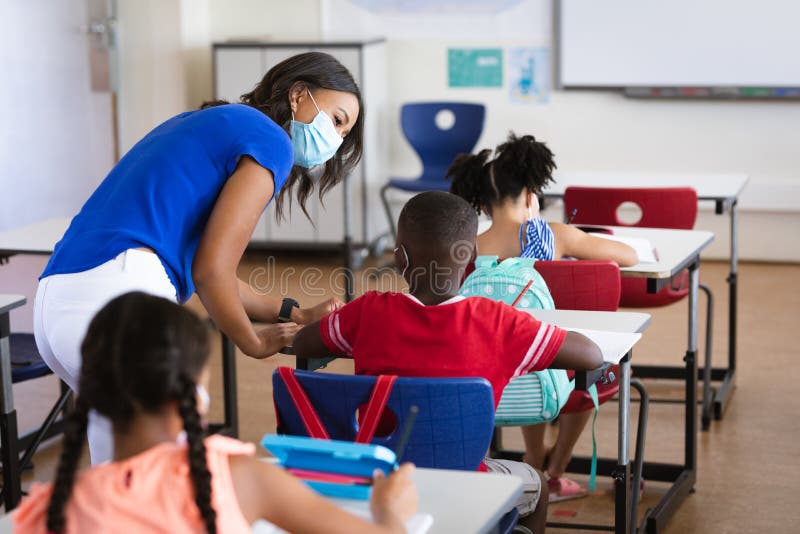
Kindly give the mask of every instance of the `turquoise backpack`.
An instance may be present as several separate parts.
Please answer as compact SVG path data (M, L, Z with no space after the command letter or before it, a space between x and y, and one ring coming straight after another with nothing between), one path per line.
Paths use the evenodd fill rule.
M480 296L504 302L519 309L554 309L554 303L544 280L534 267L535 260L527 258L508 258L498 264L498 256L479 256L475 261L475 271L468 276L462 285L460 293L465 296ZM567 401L574 388L574 381L569 380L565 370L547 369L513 378L506 387L496 411L495 422L496 426L517 426L538 424L554 420Z
M535 260L528 258L508 258L498 264L498 256L479 256L475 261L475 270L466 278L459 292L464 296L480 296L504 302L519 309L554 309L555 305L543 277L534 268ZM538 424L554 420L574 389L574 380L569 380L565 369L546 369L542 371L526 374L512 379L504 390L496 411L495 426L518 426ZM595 491L596 457L595 423L598 411L597 389L593 384L588 390L594 403L595 409L592 431L593 449L589 489Z

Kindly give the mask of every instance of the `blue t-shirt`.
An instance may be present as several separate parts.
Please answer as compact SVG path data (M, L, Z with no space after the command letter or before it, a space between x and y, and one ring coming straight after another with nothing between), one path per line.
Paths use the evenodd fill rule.
M185 301L193 294L192 265L196 250L218 196L242 156L247 155L273 173L275 195L282 188L293 165L293 152L290 138L284 130L260 111L242 104L232 104L183 113L159 125L134 146L111 171L74 218L62 239L57 244L53 254L41 277L85 271L106 262L129 248L146 247L152 249L160 258L181 302Z

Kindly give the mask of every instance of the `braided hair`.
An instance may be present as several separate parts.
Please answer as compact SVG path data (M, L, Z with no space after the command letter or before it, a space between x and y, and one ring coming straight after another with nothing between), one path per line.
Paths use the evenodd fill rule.
M358 99L359 111L357 119L334 156L324 164L318 184L320 200L350 172L360 160L363 152L364 108L361 92L351 73L334 56L321 52L308 52L293 56L279 63L270 69L252 91L241 95L240 102L258 109L280 125L288 123L291 118L289 94L296 82L303 82L312 93L318 88L351 93ZM296 200L307 217L306 202L315 187L309 169L294 165L284 186L275 196L277 221L284 219L284 202L287 197L292 202L291 191L296 188ZM202 103L201 109L230 103L224 100L215 100Z
M207 325L190 311L168 300L138 292L133 292L115 298L100 310L91 322L81 347L82 363L75 411L70 416L65 433L64 445L47 513L47 530L53 533L61 533L65 525L64 511L70 496L83 446L89 410L93 410L110 419L116 431L126 431L138 413L159 413L167 403L176 401L188 440L187 454L196 502L207 532L216 534L216 513L211 503L211 476L207 466L203 432L196 404L196 381L210 357Z
M512 131L506 141L498 146L494 151L494 159L489 159L493 151L486 149L474 155L466 154L459 155L448 169L447 176L451 181L451 192L467 200L479 213L484 212L491 215L491 208L509 198L515 199L527 191L539 195L546 185L553 181L552 173L556 166L553 153L543 142L537 141L533 135L516 136Z

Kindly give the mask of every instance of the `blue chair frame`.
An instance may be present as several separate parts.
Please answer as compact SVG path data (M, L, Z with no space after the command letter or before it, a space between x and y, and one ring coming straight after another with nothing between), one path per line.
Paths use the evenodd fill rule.
M396 227L387 196L388 189L396 189L410 193L438 190L449 191L449 183L446 179L446 171L456 156L463 153L471 153L482 133L485 120L485 105L475 103L444 102L419 102L404 104L401 109L401 127L406 139L421 159L423 169L421 175L415 179L392 178L382 188L380 194L392 235L396 238ZM436 123L436 116L443 111L451 111L456 120L450 129L441 129Z
M388 436L380 436L380 430L371 442L396 450L403 427L411 406L417 406L419 410L401 461L410 461L421 467L467 470L477 470L490 445L494 424L494 400L490 383L482 378L401 378L396 380L386 407L395 413L397 423ZM354 441L357 431L356 411L368 401L376 380L375 376L358 376L298 371L295 375L332 439ZM277 371L273 375L273 394L278 424L278 433L302 436L308 435L283 381Z

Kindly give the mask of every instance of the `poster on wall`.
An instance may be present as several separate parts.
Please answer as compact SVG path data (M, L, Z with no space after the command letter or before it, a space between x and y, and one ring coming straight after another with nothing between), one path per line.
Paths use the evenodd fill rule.
M397 40L428 39L469 39L472 43L476 39L489 39L496 42L498 38L520 40L528 42L550 42L551 0L321 0L323 36L327 38L380 37Z
M550 78L549 49L544 47L513 47L508 50L508 64L507 68L508 76L509 99L513 103L540 104L548 101L550 89Z
M499 48L449 48L448 53L448 85L452 88L485 87L503 87L503 50Z

